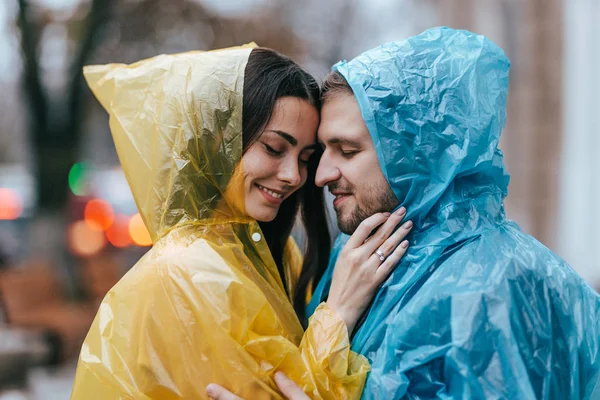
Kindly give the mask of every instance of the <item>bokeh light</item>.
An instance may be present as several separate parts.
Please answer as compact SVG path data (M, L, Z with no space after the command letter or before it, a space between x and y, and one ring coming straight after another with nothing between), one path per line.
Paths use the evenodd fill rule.
M102 232L92 229L85 221L81 220L70 225L68 229L67 236L68 245L71 251L76 255L84 257L93 256L102 250L106 246L106 241Z
M112 225L106 230L106 236L109 242L114 246L118 248L123 248L128 246L132 244L132 239L129 230L130 218L125 215L117 214L114 218Z
M134 243L140 246L151 246L152 242L150 235L146 227L140 214L138 213L132 217L129 223L129 232L132 239Z
M84 217L85 221L89 226L92 229L99 231L105 231L112 226L114 219L114 213L111 205L107 201L100 199L93 199L86 204L84 211Z
M69 172L68 180L70 189L75 195L80 196L85 196L87 193L86 189L87 175L89 168L86 163L75 163L71 168Z
M0 188L0 220L14 220L20 217L23 211L23 203L20 197L16 191L12 189L6 188Z

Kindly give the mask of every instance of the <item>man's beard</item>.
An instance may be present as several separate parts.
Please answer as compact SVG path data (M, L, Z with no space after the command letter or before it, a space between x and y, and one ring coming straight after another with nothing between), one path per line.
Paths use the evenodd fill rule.
M396 197L389 186L386 181L385 186L375 185L365 185L360 192L368 194L366 199L365 197L361 203L355 195L356 206L347 217L342 218L341 211L336 209L337 220L339 229L344 233L350 235L356 230L362 221L374 214L381 212L391 212L399 203ZM340 189L340 186L330 185L330 191ZM342 191L347 191L356 194L355 190L351 191L342 188Z

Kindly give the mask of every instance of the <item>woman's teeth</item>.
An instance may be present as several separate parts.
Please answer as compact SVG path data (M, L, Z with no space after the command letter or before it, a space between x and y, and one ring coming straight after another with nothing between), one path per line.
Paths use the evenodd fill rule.
M267 193L273 197L279 199L283 197L283 195L278 193L274 192L273 191L261 186L262 185L257 185L259 189Z

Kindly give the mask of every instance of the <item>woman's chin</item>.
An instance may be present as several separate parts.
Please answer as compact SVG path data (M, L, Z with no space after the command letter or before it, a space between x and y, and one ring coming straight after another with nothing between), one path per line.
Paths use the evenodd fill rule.
M254 219L259 222L269 222L273 221L276 217L279 209L271 209L273 208L264 209L262 206L260 209L252 210L247 209L247 213L250 218Z

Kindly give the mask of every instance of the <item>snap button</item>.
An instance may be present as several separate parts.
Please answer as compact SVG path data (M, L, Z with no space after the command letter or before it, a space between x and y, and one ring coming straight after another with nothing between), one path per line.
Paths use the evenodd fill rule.
M261 239L262 238L260 233L256 232L254 233L253 233L251 237L254 242L259 242Z

